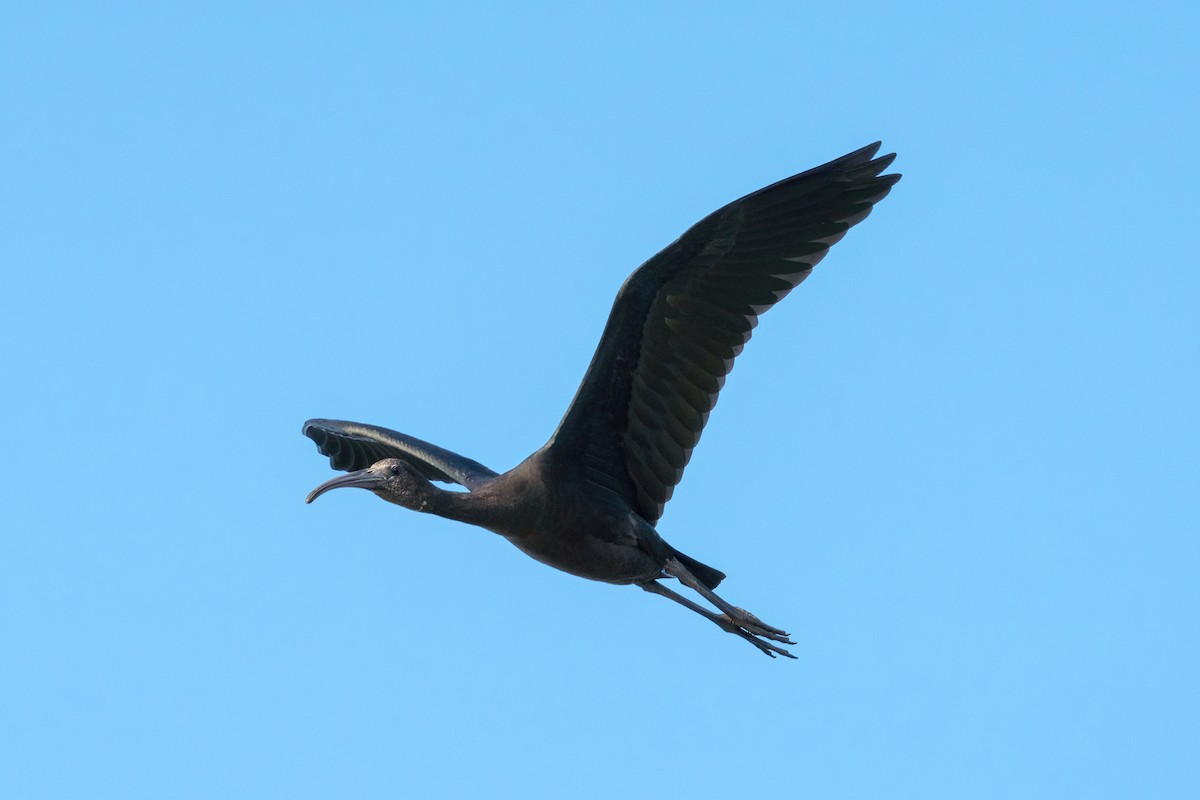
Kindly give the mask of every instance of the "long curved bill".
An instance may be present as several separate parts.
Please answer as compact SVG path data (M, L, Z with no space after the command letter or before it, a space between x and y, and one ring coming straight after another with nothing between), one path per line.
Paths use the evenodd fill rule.
M339 488L355 488L374 489L379 485L382 479L378 474L371 472L369 468L336 477L315 488L306 498L305 502L310 503L323 494L331 490Z

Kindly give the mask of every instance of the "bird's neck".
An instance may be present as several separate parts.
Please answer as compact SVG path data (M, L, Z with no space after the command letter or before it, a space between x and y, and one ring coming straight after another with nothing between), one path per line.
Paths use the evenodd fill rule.
M485 526L492 516L489 512L489 505L484 497L479 494L465 491L451 491L442 489L428 482L422 488L413 507L417 511L434 514L449 519L474 525Z

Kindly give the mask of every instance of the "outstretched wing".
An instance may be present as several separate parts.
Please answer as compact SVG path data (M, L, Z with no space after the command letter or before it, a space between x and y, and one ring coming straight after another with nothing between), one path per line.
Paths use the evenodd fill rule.
M382 459L399 458L409 463L429 480L460 484L472 490L495 477L497 473L470 459L413 437L380 427L337 420L313 419L304 423L302 432L316 443L320 452L329 457L331 466L335 469L349 471L363 469Z
M864 219L901 176L881 175L895 155L873 158L881 145L877 143L743 197L706 217L633 273L619 291L598 348L574 400L546 449L578 464L593 482L619 493L651 523L657 521L682 476L729 371L761 315L800 283L848 229Z

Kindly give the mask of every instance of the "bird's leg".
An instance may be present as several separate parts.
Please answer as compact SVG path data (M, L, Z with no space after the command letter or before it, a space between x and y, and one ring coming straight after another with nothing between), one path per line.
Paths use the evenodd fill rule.
M639 585L646 591L663 596L683 605L710 620L727 632L736 634L752 644L765 654L773 658L777 653L789 658L797 658L786 650L768 642L762 641L753 634L741 627L726 615L720 615L708 610L655 581Z
M780 629L768 625L746 610L734 606L722 599L700 581L679 561L673 557L669 557L664 567L664 571L680 580L683 584L694 590L726 614L737 625L758 636L789 644L795 644L789 637L788 633Z

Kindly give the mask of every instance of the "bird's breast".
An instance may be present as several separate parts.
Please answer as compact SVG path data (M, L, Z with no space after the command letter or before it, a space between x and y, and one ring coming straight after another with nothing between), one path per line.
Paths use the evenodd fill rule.
M483 490L489 495L488 502L505 508L494 508L485 526L505 537L524 553L543 563L574 575L607 583L624 584L644 582L659 577L666 558L666 547L652 526L639 517L617 494L580 479L572 470L555 467L536 454L517 468L501 476Z
M595 507L574 506L561 509L552 509L538 520L537 526L506 537L517 547L532 558L568 573L593 580L617 584L641 583L658 577L665 562L665 552L657 533L643 521L634 518L632 512Z

